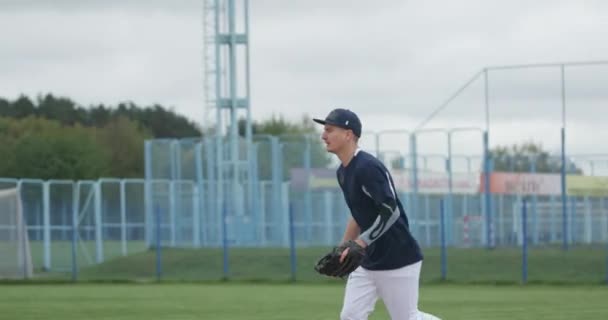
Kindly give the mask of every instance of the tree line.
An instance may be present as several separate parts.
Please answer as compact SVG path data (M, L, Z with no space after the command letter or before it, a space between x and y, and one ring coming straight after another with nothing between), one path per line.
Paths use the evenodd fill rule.
M143 106L130 102L107 106L102 104L83 107L69 98L47 94L33 99L23 95L12 101L0 97L0 177L50 179L96 179L100 177L144 178L144 140L156 138L179 138L204 137L205 130L192 121L161 105ZM291 122L279 115L262 121L253 121L252 126L253 135L264 134L282 136L281 140L287 142L282 149L283 175L288 177L290 167L303 167L304 146L301 137L305 135L319 135L318 128L306 115L299 121ZM538 144L527 142L519 145L494 147L491 151L494 171L530 172L532 167L538 172L559 172L561 163ZM330 163L331 155L327 154L320 139L311 139L311 167L324 167ZM259 176L264 179L270 177L272 166L269 145L260 144L258 152ZM242 118L238 123L239 136L245 136L245 122ZM581 173L580 169L569 161L568 173ZM397 159L392 167L399 168L402 162Z
M27 96L23 95L12 101L0 97L0 117L19 119L30 117L36 117L56 121L63 126L69 126L80 125L86 127L102 128L118 118L127 118L147 130L152 137L175 138L197 136L201 136L201 129L195 123L180 115L158 104L143 107L131 102L120 103L116 106L94 105L86 107L77 105L74 101L66 97L57 97L51 94L45 94L32 99Z
M69 98L47 94L33 99L23 94L13 101L0 97L0 177L13 178L64 179L78 180L105 177L138 178L144 177L144 143L146 139L163 138L180 138L203 137L205 130L185 117L161 105L139 106L131 102L118 104L114 106L99 105L81 106ZM269 119L252 123L253 134L291 135L303 135L316 133L312 123L308 118L294 124L280 116L274 116ZM319 140L313 144L312 166L323 166L330 162ZM295 148L285 159L285 170L302 159L303 148ZM261 150L258 161L261 166L262 175L270 172L270 154ZM238 123L240 136L245 135L245 123L243 119Z

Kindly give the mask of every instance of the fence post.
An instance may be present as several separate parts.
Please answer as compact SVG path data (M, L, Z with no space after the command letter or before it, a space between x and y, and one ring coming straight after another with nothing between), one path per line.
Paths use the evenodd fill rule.
M412 226L413 231L414 235L418 235L419 226L418 205L418 190L419 192L418 183L417 153L416 136L415 132L410 135L410 143L411 165L411 173L410 182L412 187L411 194L410 206L411 210L410 213L413 217L416 222Z
M485 233L486 241L486 248L490 249L493 248L493 244L492 221L492 205L490 187L491 161L491 154L489 150L489 134L486 130L483 135L484 157L484 203L485 209L486 235Z
M447 264L446 245L445 222L445 208L444 201L442 198L440 201L440 215L441 249L441 280L446 280L447 276Z
M523 236L522 247L522 283L527 283L528 272L527 268L528 268L527 236L527 200L528 199L524 198L522 204L522 232Z
M312 226L312 193L310 183L306 183L306 189L304 193L304 215L306 218L307 227L306 240L309 244L313 238L312 231L313 227ZM311 160L311 137L306 135L306 140L304 160L304 168L306 173L306 177L312 177Z
M198 184L194 181L192 184L192 212L193 236L192 243L195 248L199 248L201 245L201 226L200 224L201 220L200 216L201 216L200 208L199 203L200 205L200 196Z
M161 213L158 204L155 208L155 215L156 235L155 239L156 255L156 275L157 281L160 281L162 277L162 273L161 252L162 254L161 245Z
M229 280L229 255L228 250L229 250L227 230L227 204L223 202L222 209L222 233L223 255L223 280Z
M175 180L172 180L168 182L169 184L169 212L170 242L170 247L175 247L177 240L177 222L176 195L176 190L175 186L179 182Z
M145 202L144 206L145 214L145 240L147 246L152 247L154 239L154 228L155 214L153 211L152 200L153 196L152 187L153 180L152 171L152 156L151 149L152 145L150 140L146 140L144 143L144 155L145 169L144 192L144 196Z
M531 212L532 216L532 244L535 245L539 243L539 236L538 213L538 197L535 192L532 196ZM530 171L533 175L537 172L536 163L537 160L535 156L530 156Z
M98 182L93 183L91 187L94 191L94 206L95 233L96 261L98 263L104 262L104 255L103 232L103 227L101 195L101 181L96 181Z
M324 203L325 229L326 245L332 245L334 237L332 218L332 212L331 208L333 208L333 200L332 195L330 190L325 190L323 194L324 196Z
M126 257L128 253L127 242L127 224L128 224L126 212L126 182L123 178L120 181L120 207L121 229L121 247L122 255Z
M289 221L290 243L290 252L291 274L291 280L296 282L296 274L297 270L296 261L295 238L294 217L294 208L293 203L290 203L289 208Z
M577 227L578 219L576 219L577 215L577 200L576 196L571 196L569 197L570 201L569 220L567 236L568 234L568 241L569 245L575 243L576 241L576 236L575 232Z
M71 245L72 267L72 281L76 283L78 276L77 248L78 234L78 215L79 207L80 187L80 183L75 183L77 184L73 184L73 195L72 204L73 202L72 211L72 237Z
M565 143L565 128L561 128L561 168L560 172L561 184L560 183L561 189L562 213L562 250L568 250L568 240L569 236L568 227L567 193L566 178L566 166Z
M43 246L44 250L43 257L43 267L45 271L50 271L51 267L51 237L50 208L50 181L45 181L43 185Z

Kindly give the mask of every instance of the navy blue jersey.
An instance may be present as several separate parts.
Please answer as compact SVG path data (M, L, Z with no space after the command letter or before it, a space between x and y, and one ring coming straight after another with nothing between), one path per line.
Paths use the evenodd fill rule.
M360 238L367 243L366 256L362 263L363 267L370 270L388 270L403 267L422 260L423 258L419 245L410 233L408 220L402 205L395 190L392 178L384 164L367 152L357 150L353 158L346 167L340 165L337 171L337 178L352 216L359 226L361 230Z

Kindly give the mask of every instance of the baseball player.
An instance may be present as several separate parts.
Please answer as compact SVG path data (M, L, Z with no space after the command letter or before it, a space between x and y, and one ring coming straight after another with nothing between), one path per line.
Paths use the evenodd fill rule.
M341 243L352 243L354 247L344 249L339 255L341 264L349 255L349 251L362 249L365 253L353 271L348 276L340 319L345 320L365 320L371 314L378 298L382 299L392 320L401 320L439 319L418 310L418 300L419 278L423 257L420 247L410 232L408 221L400 201L396 193L391 175L382 162L358 147L358 140L361 136L362 126L358 117L353 111L338 108L330 112L325 119L312 119L318 123L324 125L322 138L326 145L327 151L335 154L341 162L337 172L338 181L351 214Z

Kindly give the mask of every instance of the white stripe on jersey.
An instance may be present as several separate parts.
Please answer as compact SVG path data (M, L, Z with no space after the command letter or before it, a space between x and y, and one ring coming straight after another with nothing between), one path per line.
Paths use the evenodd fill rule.
M388 204L384 203L381 204L392 212L391 216L384 222L379 214L377 218L370 228L363 232L360 237L364 241L369 245L370 243L374 241L387 231L398 219L400 216L400 212L399 207L396 200L397 200L396 195L391 183L388 172L385 172L387 177L387 181L392 194L395 201L395 209L391 208ZM362 191L369 197L373 199L371 195L367 189L362 185Z

